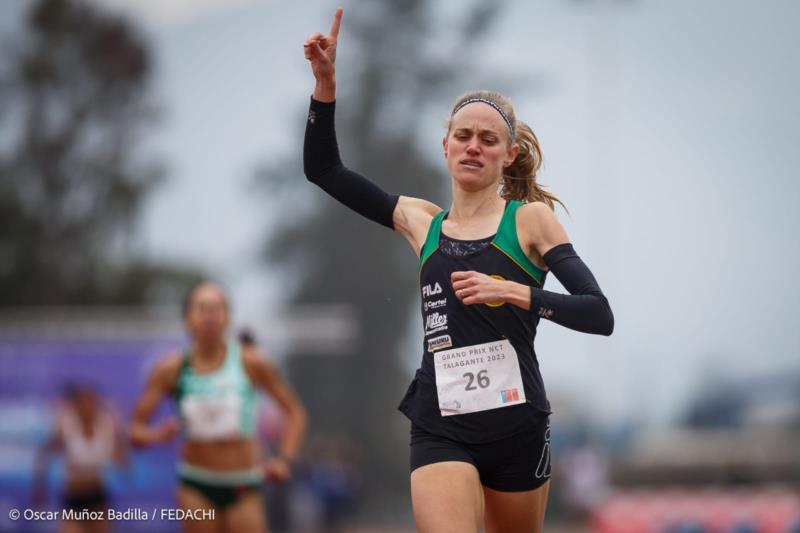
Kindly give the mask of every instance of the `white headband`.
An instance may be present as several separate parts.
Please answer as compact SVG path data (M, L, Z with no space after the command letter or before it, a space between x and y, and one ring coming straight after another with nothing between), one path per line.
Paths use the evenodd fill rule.
M469 104L478 102L486 104L495 109L501 116L506 123L512 139L512 141L515 137L515 129L511 120L508 115L504 112L498 104L488 99L476 97L467 99L460 103L452 112L451 117L455 115L460 109Z

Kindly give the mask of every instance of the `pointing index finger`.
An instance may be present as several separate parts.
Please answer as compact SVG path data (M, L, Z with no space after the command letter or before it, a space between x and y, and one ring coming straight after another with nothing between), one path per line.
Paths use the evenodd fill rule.
M340 7L336 10L333 22L331 27L330 34L332 37L336 38L338 37L341 21L343 14L343 8Z

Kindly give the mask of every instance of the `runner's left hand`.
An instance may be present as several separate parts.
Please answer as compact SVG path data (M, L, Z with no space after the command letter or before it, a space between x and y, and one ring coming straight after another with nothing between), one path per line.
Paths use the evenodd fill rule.
M505 298L508 291L508 282L502 279L498 279L482 273L474 271L458 271L451 274L451 282L457 298L465 305L480 304L487 304L498 305L506 302Z
M287 482L291 477L291 467L288 461L280 457L273 457L268 459L264 466L264 471L267 479L272 482L281 484Z

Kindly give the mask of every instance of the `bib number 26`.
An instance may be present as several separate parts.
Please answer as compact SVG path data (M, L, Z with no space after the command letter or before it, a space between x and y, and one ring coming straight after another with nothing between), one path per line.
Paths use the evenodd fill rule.
M490 384L490 380L487 374L487 370L483 369L485 370L481 370L476 374L469 372L463 374L463 377L467 378L467 383L464 390L471 391L478 390L478 386L483 389L488 388Z

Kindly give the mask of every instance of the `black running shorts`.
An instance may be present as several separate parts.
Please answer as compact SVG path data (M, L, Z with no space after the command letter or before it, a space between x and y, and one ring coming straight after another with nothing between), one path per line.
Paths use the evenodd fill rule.
M412 472L419 467L439 462L450 461L462 461L474 465L478 471L482 485L496 491L525 491L537 489L549 480L551 472L550 427L548 417L543 417L534 425L529 427L524 431L500 440L481 444L467 444L429 433L412 423L410 449L410 467Z

